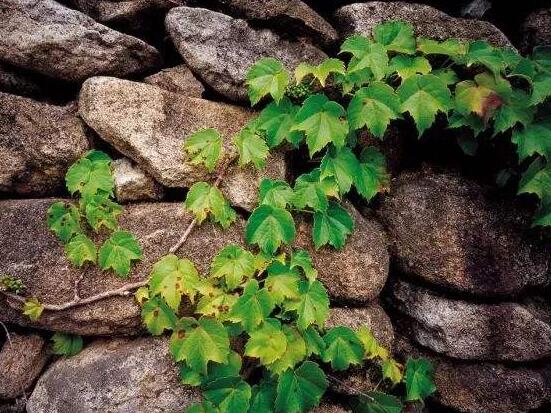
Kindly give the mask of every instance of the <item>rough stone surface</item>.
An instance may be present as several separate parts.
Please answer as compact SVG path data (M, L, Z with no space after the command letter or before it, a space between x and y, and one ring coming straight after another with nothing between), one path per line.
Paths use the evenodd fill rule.
M16 66L35 71L51 77L74 82L79 82L93 75L106 74L117 76L125 76L150 70L159 64L160 56L156 49L138 39L118 32L99 24L81 12L70 9L52 0L0 0L0 19L4 24L0 25L0 60Z
M30 99L0 92L0 160L0 192L13 192L25 195L45 195L55 193L64 187L64 176L69 166L89 149L89 144L84 131L84 124L76 117L74 108L56 106L36 102Z
M87 80L82 87L79 103L79 113L86 123L91 127L104 139L151 174L158 182L168 187L189 187L199 180L213 180L202 165L193 165L186 161L182 146L185 137L202 128L216 128L224 139L226 161L235 151L230 139L252 118L252 113L239 107L173 94L155 86L107 77L98 77ZM260 180L267 176L284 180L286 169L282 153L269 156L265 170L261 171L251 168L243 170L236 167L227 172L223 189L231 204L247 209L256 204L258 196L257 191Z
M14 399L24 394L32 385L39 375L47 361L48 357L46 349L46 343L40 336L34 335L25 336L16 334L11 334L10 339L5 342L3 347L0 351L0 399Z
M117 413L123 412L142 413L174 413L184 411L192 404L200 400L199 390L178 383L178 370L169 352L168 340L155 338L142 338L134 340L121 339L96 341L89 345L79 354L70 358L61 359L54 363L39 380L27 404L27 413L85 413L94 412Z
M521 29L522 33L522 48L527 53L531 53L532 49L537 46L551 46L551 8L535 11L527 16Z
M150 176L126 158L121 158L112 162L112 169L115 187L115 195L118 202L125 202L145 200L158 200L162 198L164 194L163 188Z
M351 413L351 411L335 404L327 403L322 402L320 405L312 410L311 413Z
M387 225L393 245L393 250L401 270L407 274L451 290L487 296L508 296L519 293L528 287L545 285L549 283L548 268L548 258L527 234L530 222L509 204L493 202L477 184L452 174L436 174L414 173L401 175L395 182L381 209L381 216Z
M30 77L28 74L22 73L17 69L5 64L0 63L0 91L18 95L31 97L43 93L43 86Z
M279 59L288 68L293 70L300 63L304 61L317 64L327 57L321 50L307 43L286 41L267 29L253 29L244 20L236 19L223 14L200 8L179 7L170 10L165 21L167 29L176 47L192 71L219 93L232 100L248 102L245 81L247 71L256 61L263 57L273 57Z
M442 297L431 291L399 280L393 285L391 303L405 316L410 328L410 334L416 342L438 353L465 360L508 361L527 361L545 358L551 356L551 308L547 305L509 303L489 304L478 304Z
M357 210L349 205L348 208L355 222L355 229L348 239L344 252L325 247L316 252L312 242L312 226L309 221L303 220L297 222L297 236L296 245L309 251L313 257L314 265L320 272L319 277L335 300L348 302L363 303L371 301L377 297L382 289L388 276L389 256L387 249L387 237L381 225L375 220L362 217Z
M205 90L201 82L197 79L186 65L182 64L174 67L165 69L155 74L145 78L143 82L157 86L174 93L178 93L190 97L201 98Z
M511 43L503 33L489 22L452 17L428 5L400 2L371 1L366 3L357 3L345 6L337 10L335 14L336 24L342 39L354 34L371 35L373 29L377 24L391 20L400 20L410 22L414 27L416 34L439 40L444 40L450 38L456 38L464 40L485 40L497 46L504 47L513 47Z
M419 349L403 336L398 335L395 344L396 353L405 360L408 356L428 358L435 367L435 381L437 392L434 397L442 405L452 408L456 411L470 413L524 413L540 407L551 398L551 365L547 363L535 368L516 367L484 362L466 362L443 358Z
M27 288L23 293L27 296L37 297L43 303L58 304L69 301L73 298L74 283L82 274L81 270L71 266L65 257L62 245L48 229L45 218L47 208L55 199L38 200L18 200L0 201L0 222L11 223L0 227L0 274L7 274L21 278ZM119 221L122 228L135 234L141 245L144 253L144 260L136 264L129 280L118 279L113 273L100 271L96 266L85 269L79 293L83 298L147 278L153 264L175 244L192 220L192 216L186 213L180 203L147 203L126 205ZM136 334L142 331L139 307L133 297L114 297L91 304L59 312L45 312L37 322L33 323L23 316L19 304L7 299L0 294L0 321L46 329L86 335L109 335ZM335 282L337 278L357 282L360 292L348 290L339 292L339 298L352 294L363 299L362 292L376 297L376 286L384 284L377 262L382 259L381 252L375 247L376 238L363 236L355 239L342 251L312 251L314 262L319 263L319 277L327 283ZM193 260L201 274L208 273L211 261L218 251L230 243L244 244L243 238L245 222L239 218L228 230L206 222L193 231L177 255ZM305 233L301 242L311 244ZM330 288L330 293L337 291Z
M223 11L247 20L258 21L262 23L269 24L271 28L297 36L305 36L310 37L315 41L326 45L330 45L336 41L338 37L336 30L322 17L306 4L299 0L215 0L215 4L219 6Z

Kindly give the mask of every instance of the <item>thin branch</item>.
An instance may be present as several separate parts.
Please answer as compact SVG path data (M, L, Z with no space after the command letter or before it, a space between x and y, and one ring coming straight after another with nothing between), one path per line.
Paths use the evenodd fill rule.
M349 385L336 377L329 374L325 374L329 379L353 392L366 398L371 401L376 401L373 397L368 394L361 391Z
M11 336L7 327L4 323L0 321L0 325L2 326L5 331L7 339L10 345L10 346L14 346L13 345L12 341Z

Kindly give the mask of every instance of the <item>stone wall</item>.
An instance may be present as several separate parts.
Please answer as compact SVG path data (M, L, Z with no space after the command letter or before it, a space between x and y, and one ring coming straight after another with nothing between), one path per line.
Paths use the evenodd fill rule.
M97 148L112 154L117 200L125 205L120 224L137 235L147 258L135 267L133 281L147 278L152 265L175 242L193 218L182 210L180 202L193 181L210 178L202 169L185 161L181 149L183 138L201 127L219 128L228 150L231 137L255 114L248 106L245 84L246 69L262 56L278 57L289 70L303 60L314 64L335 53L338 43L353 33L369 34L374 25L392 19L411 21L417 34L434 38L484 39L496 45L528 50L537 45L551 44L551 8L525 10L525 24L505 32L484 19L503 7L491 1L430 2L382 2L261 0L0 0L0 273L21 277L27 287L27 294L53 304L70 300L79 271L67 265L62 247L46 227L45 212L54 198L69 198L64 186L65 170L88 149ZM487 182L484 168L467 161L446 146L443 157L439 151L448 131L438 130L424 142L417 142L410 130L392 127L381 148L387 155L393 177L390 193L370 206L347 204L357 228L343 251L314 250L309 237L311 222L299 221L296 245L309 250L333 301L329 325L368 325L378 339L401 359L409 354L427 357L435 362L438 391L428 404L425 412L504 413L544 412L551 408L551 328L549 248L529 227L529 206L500 195ZM180 384L164 339L144 337L138 306L131 297L116 297L54 314L46 312L38 322L30 322L10 300L0 294L0 320L11 334L0 342L0 412L59 413L120 412L177 413L199 398L197 391ZM242 216L228 232L207 223L194 231L181 252L204 270L218 249L230 242L241 244L245 217L256 206L258 185L262 178L286 179L297 175L296 159L285 152L272 153L263 171L230 169L221 189ZM85 335L85 351L69 359L52 359L45 341L55 331ZM80 286L80 297L94 295L125 282L89 268ZM317 413L346 412L339 404L349 396L349 387L335 386ZM343 380L358 388L371 386L369 371L359 370L343 376Z

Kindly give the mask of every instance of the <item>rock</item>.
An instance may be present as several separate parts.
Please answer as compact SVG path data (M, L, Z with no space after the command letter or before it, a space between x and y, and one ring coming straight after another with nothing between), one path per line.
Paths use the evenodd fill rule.
M526 361L542 359L551 355L551 309L549 305L521 304L509 302L496 304L478 304L442 297L431 291L399 280L392 287L392 305L406 317L405 321L410 327L410 334L416 342L438 353L465 360L504 361Z
M36 102L30 99L4 93L0 93L0 159L0 192L12 192L24 195L43 195L54 194L64 188L64 176L69 166L89 149L89 145L82 122L75 115L73 107L62 107Z
M452 174L434 174L415 173L401 175L394 184L380 211L389 231L394 253L400 270L407 274L450 290L485 296L513 296L530 287L549 284L548 258L528 235L529 220L524 218L521 213L505 202L494 202L486 196L480 186L468 180Z
M521 366L511 366L482 362L466 362L443 358L419 349L403 336L397 335L395 350L405 360L408 356L428 358L435 367L435 383L438 391L434 396L435 400L445 406L452 408L456 411L471 413L525 413L541 407L551 397L551 388L549 379L551 372L551 365L547 363L540 367L528 368Z
M219 130L224 139L225 155L223 162L236 153L230 139L252 118L252 113L239 107L194 98L190 98L168 92L155 86L107 77L98 77L86 80L81 91L79 103L79 113L86 123L91 127L103 138L149 173L160 183L168 187L189 187L195 182L205 180L214 180L212 174L208 174L202 165L193 165L186 161L182 146L184 139L197 130L208 127ZM236 167L227 172L223 189L230 202L234 205L249 209L256 204L258 196L257 188L261 179L267 176L284 180L286 172L283 154L274 154L269 157L265 170L260 172L252 169L241 170Z
M141 338L134 340L117 339L96 341L85 347L82 352L75 356L61 359L54 363L39 380L27 404L27 413L80 413L97 412L168 413L185 411L187 407L200 400L200 395L197 389L182 385L179 381L178 369L169 352L168 340L159 338Z
M115 194L117 201L122 203L131 201L150 200L157 200L162 199L164 192L163 188L151 177L128 159L122 158L112 162L112 169L115 186Z
M398 20L410 22L414 26L415 34L439 40L444 40L450 38L457 38L463 40L485 40L499 47L513 47L511 43L501 31L489 22L452 17L428 5L400 2L371 1L366 3L358 3L345 6L337 10L335 14L336 23L342 40L353 34L371 35L373 29L377 24L391 20Z
M368 327L381 345L389 349L392 348L394 337L394 332L392 324L388 316L381 306L377 303L373 302L364 307L353 308L343 307L331 307L329 314L329 318L326 324L326 328L330 328L338 326L343 326L351 328L355 330L363 326Z
M93 75L105 74L123 77L147 71L157 66L160 62L160 56L157 50L136 38L120 33L98 23L80 12L68 8L52 0L1 0L0 21L6 22L0 26L0 60L16 66L31 70L58 79L74 82L80 82Z
M45 341L39 335L31 335L27 336L11 334L9 339L5 342L3 347L0 352L0 399L14 399L22 395L31 387L46 364L48 357Z
M348 208L355 222L355 229L348 239L344 250L340 251L329 247L325 247L316 252L312 242L312 226L309 220L299 220L297 224L297 234L296 247L307 249L313 257L314 266L318 269L320 280L324 283L332 297L349 305L353 303L365 303L371 301L377 297L382 289L388 276L389 262L389 256L387 250L387 237L381 225L375 220L362 217L357 210L349 205Z
M294 36L304 36L312 38L317 43L321 43L327 46L332 45L338 38L336 30L316 12L306 4L299 0L215 0L215 4L221 8L222 12L242 18L253 22L266 23L276 30L280 30L286 34L290 33Z
M40 95L44 90L43 86L30 76L8 65L0 63L0 91L28 97Z
M541 9L530 14L526 18L521 28L522 36L521 42L523 51L527 53L531 53L533 48L537 46L551 46L551 8Z
M340 406L335 404L322 402L319 406L310 411L312 412L310 413L351 413L351 411Z
M464 5L461 9L461 16L473 19L479 19L484 16L488 10L492 9L492 3L488 0L473 0Z
M144 82L150 84L154 85L174 93L178 93L190 97L201 98L205 90L201 82L195 78L193 74L186 65L183 64L178 66L166 69L159 72L144 79Z
M253 29L244 20L235 19L223 14L200 8L176 7L167 14L165 25L176 47L191 70L215 90L229 99L241 102L248 102L245 80L248 69L262 57L271 57L279 59L288 69L293 70L300 63L305 61L316 65L327 57L321 50L307 43L286 41L267 29Z
M70 265L65 257L62 245L48 229L46 223L46 210L55 199L15 200L0 201L0 222L10 223L0 227L0 273L21 278L26 286L25 296L38 298L43 303L58 304L73 300L74 284L85 271L79 290L79 295L84 298L145 279L149 276L153 263L168 253L169 248L177 242L192 220L192 216L184 211L180 203L147 203L126 205L119 221L121 228L129 231L137 237L143 250L144 260L134 265L130 280L121 280L111 272L103 272L95 265L82 270ZM45 311L37 322L30 322L22 313L19 303L5 297L0 292L0 321L26 326L83 335L129 335L142 333L140 309L132 296L110 298L62 311L51 312ZM371 285L378 286L380 275L375 270L375 263L381 256L371 257L370 254L381 254L374 245L376 235L356 238L342 251L327 251L313 252L314 262L325 263L329 256L336 264L318 267L320 279L332 282L339 276L344 280L356 280L362 291ZM240 218L226 231L219 226L206 222L194 230L177 255L193 260L200 273L207 274L213 257L228 244L243 244L245 221ZM348 290L340 293L340 297L347 296ZM370 287L370 293L375 294L374 287ZM184 312L191 308L184 306ZM348 260L352 264L344 265ZM330 291L337 290L329 286ZM365 270L360 266L366 264Z

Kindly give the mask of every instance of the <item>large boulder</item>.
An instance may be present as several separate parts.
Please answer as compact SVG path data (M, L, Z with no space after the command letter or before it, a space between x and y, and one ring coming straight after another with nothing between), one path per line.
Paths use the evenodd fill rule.
M201 98L205 90L202 84L193 74L189 68L184 64L173 67L164 69L159 72L145 78L143 82L160 87L174 93L178 93L190 97Z
M393 183L392 188L381 209L381 215L390 233L393 250L400 270L409 275L450 290L485 296L508 296L517 294L530 287L549 284L548 257L529 236L529 219L507 202L495 202L487 196L479 185L453 174L408 173L402 175Z
M63 358L54 363L39 380L27 404L27 413L78 413L101 412L110 413L121 412L144 413L174 413L181 412L194 403L201 400L197 389L182 385L178 378L178 369L169 352L168 340L157 338L142 338L134 340L117 339L113 340L98 340L85 347L79 354L70 358Z
M160 183L168 187L189 187L195 182L205 180L213 180L213 175L208 173L202 165L195 165L187 161L182 146L186 137L202 128L215 128L220 132L224 140L224 162L236 152L231 142L233 137L252 117L252 113L244 109L226 104L174 94L155 86L107 77L96 77L86 81L81 90L79 102L79 113L86 123L98 133L100 137L108 142L148 172ZM240 185L223 186L223 190L232 204L248 209L256 204L259 182L265 177L284 180L286 173L286 167L282 154L276 154L269 157L265 170L261 171L251 168L245 170L235 167L226 173L227 179Z
M503 33L491 23L479 20L475 20L452 17L441 11L428 5L412 3L398 2L371 1L364 3L357 3L345 6L337 10L335 14L336 26L339 30L342 39L354 34L359 34L370 36L374 27L378 24L392 20L399 20L409 22L414 26L415 34L439 40L444 40L450 38L457 38L463 40L485 40L497 46L504 47L513 47L511 43Z
M307 43L284 40L269 30L252 28L245 20L236 19L220 13L200 8L178 7L170 10L166 18L166 27L176 47L191 70L215 90L229 99L242 102L248 101L245 82L248 69L262 57L271 57L279 59L289 69L293 70L302 61L317 64L327 57L321 50Z
M44 339L37 335L26 335L10 334L0 351L0 399L14 399L25 394L38 377L45 365L48 359L47 345Z
M527 53L531 53L533 48L537 46L551 46L551 8L541 9L533 12L526 17L521 29L522 35L522 39L521 39L523 51Z
M22 96L33 97L41 94L45 91L43 85L27 73L21 73L21 70L0 62L0 91L14 94Z
M486 304L477 304L465 301L443 297L425 288L416 286L403 281L398 281L391 287L391 304L405 317L403 321L408 327L409 333L416 342L438 353L459 359L470 360L501 361L513 361L518 362L542 359L551 356L551 309L548 304L529 303L525 304L512 303Z
M299 0L215 0L214 4L220 8L222 12L257 23L270 25L274 29L296 37L303 36L309 37L319 43L329 46L337 40L338 36L336 30L316 12L305 3Z
M82 122L76 116L74 108L57 106L36 102L30 99L0 92L0 159L0 192L10 192L26 195L45 195L58 193L64 186L64 176L69 166L89 149L89 145Z
M48 229L46 223L46 211L54 199L39 200L18 200L0 201L0 222L10 223L0 227L0 273L20 277L26 286L24 295L37 298L44 303L59 304L73 300L75 282L85 273L79 288L79 295L84 298L146 279L149 275L152 265L176 243L192 220L192 216L184 211L180 203L148 203L126 205L120 219L120 227L135 234L143 249L144 259L135 265L130 280L119 279L112 272L104 272L94 265L81 270L70 265L65 256L62 245ZM22 314L20 303L5 297L0 293L0 321L27 326L84 335L113 335L136 334L143 332L140 315L140 309L132 296L113 297L82 306L60 311L45 311L37 322L32 322ZM313 253L314 262L318 264L319 277L326 283L331 294L337 292L340 299L364 299L359 292L363 291L371 296L378 295L376 289L383 277L374 263L381 259L381 252L386 250L384 244L377 247L373 245L375 238L360 235L341 251L321 250ZM229 244L243 244L244 220L239 218L227 231L219 226L206 222L192 232L178 255L193 260L201 274L208 274L211 261L218 251ZM360 286L358 293L351 288L344 291L330 285L344 282L340 280L352 280ZM304 233L298 241L311 246L311 240ZM188 303L183 310L188 311L192 308ZM361 229L365 223L356 221Z
M344 252L328 247L315 251L312 240L312 225L310 220L302 219L297 222L297 235L296 246L307 249L313 257L314 266L318 269L320 279L328 290L330 295L340 302L347 304L361 304L374 300L380 293L387 280L389 268L389 255L387 249L387 236L380 223L373 219L364 217L353 207L348 204L347 208L355 222L354 230L347 240Z
M429 359L435 367L435 383L438 390L434 396L436 401L459 412L472 413L525 413L541 407L547 402L551 400L551 366L548 362L536 367L512 366L483 362L467 362L444 358L420 349L402 335L397 335L394 348L397 355L405 360L408 357L423 357Z
M114 181L115 191L115 197L118 202L122 203L127 202L138 201L157 200L162 199L165 190L149 175L136 165L131 162L128 158L121 158L112 162L111 166Z
M160 55L156 49L136 38L120 33L98 23L81 12L66 7L52 0L0 0L0 19L3 23L0 27L0 60L16 66L35 71L51 77L73 82L80 82L93 75L106 74L117 76L126 76L150 70L160 64Z

